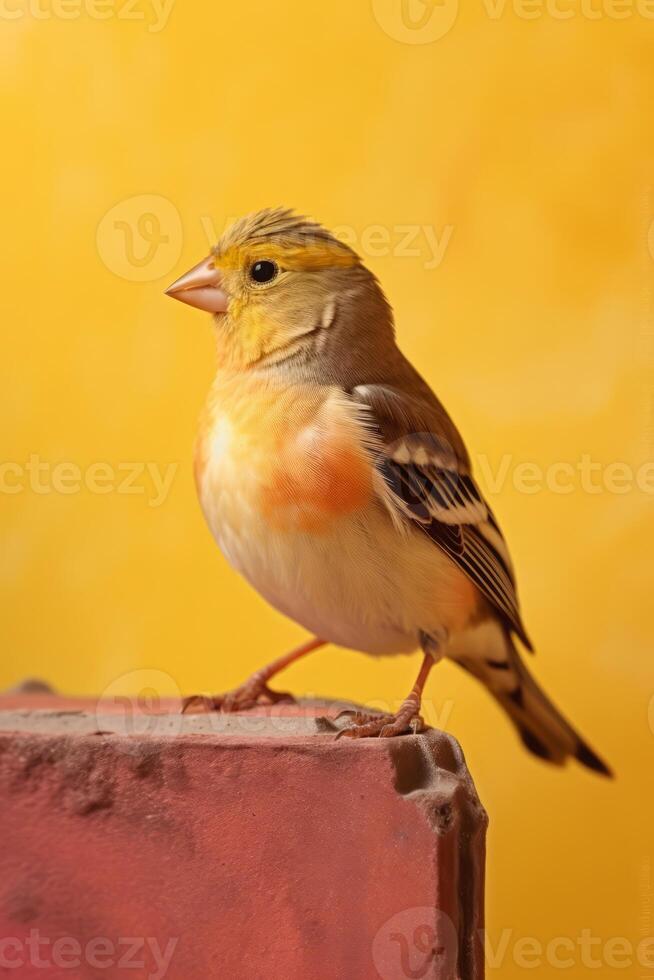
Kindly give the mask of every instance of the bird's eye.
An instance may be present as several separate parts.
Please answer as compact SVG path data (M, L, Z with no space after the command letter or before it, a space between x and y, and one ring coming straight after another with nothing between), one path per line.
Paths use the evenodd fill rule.
M254 263L251 267L249 273L252 280L258 283L266 283L270 282L278 275L279 269L275 262L268 260L261 260Z

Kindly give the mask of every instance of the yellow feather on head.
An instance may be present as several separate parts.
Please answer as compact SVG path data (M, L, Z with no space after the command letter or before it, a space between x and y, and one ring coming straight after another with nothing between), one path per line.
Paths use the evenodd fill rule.
M314 270L326 268L343 268L356 265L360 262L359 256L347 245L336 238L326 229L289 209L277 208L263 210L239 219L225 233L213 251L216 266L225 270L235 270L243 267L246 263L264 259L277 262L283 270Z

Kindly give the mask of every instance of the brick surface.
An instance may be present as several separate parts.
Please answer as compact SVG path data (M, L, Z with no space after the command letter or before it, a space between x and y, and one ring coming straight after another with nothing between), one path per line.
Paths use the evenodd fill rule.
M482 942L485 817L456 741L439 731L387 740L335 741L333 717L341 706L326 702L308 702L234 716L180 715L176 704L163 705L155 715L126 704L105 705L35 694L14 694L0 699L0 978L137 978L260 980L404 980L410 978L479 980L483 975Z

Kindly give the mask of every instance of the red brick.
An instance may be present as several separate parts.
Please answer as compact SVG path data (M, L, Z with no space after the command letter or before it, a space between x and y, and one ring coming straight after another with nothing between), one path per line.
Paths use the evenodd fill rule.
M155 939L161 952L177 940L165 976L170 980L259 980L405 980L409 977L473 980L483 977L483 868L486 819L456 740L438 731L398 739L334 740L333 726L318 717L334 715L340 705L313 702L232 716L180 716L174 704L158 716L126 715L123 708L18 693L0 699L0 940L0 977L89 979L163 976L152 954ZM41 958L52 963L56 938L71 937L82 949L78 967L31 966L27 941L35 932L50 943L41 947ZM118 967L130 937L150 938L142 969ZM85 944L104 936L111 945L96 960L115 964L103 969L89 961ZM75 945L62 948L68 963L75 959ZM18 970L6 965L21 956L25 964Z

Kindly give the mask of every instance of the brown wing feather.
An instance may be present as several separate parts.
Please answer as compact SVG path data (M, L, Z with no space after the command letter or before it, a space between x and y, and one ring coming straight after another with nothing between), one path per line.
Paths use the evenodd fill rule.
M369 407L372 424L381 438L384 450L377 464L398 509L413 522L465 572L495 609L507 625L531 651L532 647L521 619L514 575L507 549L496 520L469 472L468 458L460 436L440 403L422 405L392 387L369 385L354 389L352 395ZM424 425L427 421L433 428L417 431L410 426Z

